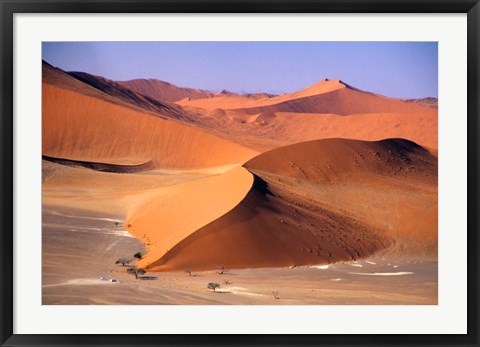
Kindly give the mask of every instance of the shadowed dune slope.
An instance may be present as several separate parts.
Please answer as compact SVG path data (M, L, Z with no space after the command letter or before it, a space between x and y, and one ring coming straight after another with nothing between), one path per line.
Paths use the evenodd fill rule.
M184 109L177 105L165 102L161 102L155 99L133 91L114 81L101 77L82 72L66 72L43 61L42 64L42 79L43 83L49 84L74 91L89 96L95 97L108 102L120 105L137 110L152 112L166 117L184 121L188 121L196 118L196 115Z
M436 112L432 108L413 103L409 103L373 94L367 93L347 87L344 87L330 92L298 98L294 98L283 102L272 105L247 108L243 108L243 111L249 114L254 114L262 112L290 112L313 113L325 113L343 115L362 113L411 112Z
M155 167L176 168L203 168L243 163L258 153L214 136L196 128L185 125L174 120L163 119L158 115L137 111L99 99L48 84L43 84L43 97L42 112L43 116L42 137L42 154L50 157L89 162L98 162L106 164L127 165L136 165L151 161Z
M351 260L367 256L380 251L389 252L393 255L436 256L436 158L423 148L410 141L402 140L388 140L376 142L330 139L297 144L281 148L259 155L245 164L246 168L254 174L254 183L252 188L240 203L226 214L197 230L179 242L163 256L152 263L150 258L147 267L152 271L181 270L186 267L198 270L211 269L221 265L229 268L272 267L317 264ZM368 197L362 200L358 196Z
M347 87L338 80L328 81L330 80L323 80L302 90L291 93L279 95L277 96L263 93L253 94L245 94L241 95L227 92L226 91L216 94L212 97L201 99L186 99L178 101L177 104L186 106L195 107L211 110L219 108L224 109L239 109L256 107L260 107L278 104L284 102L294 99L301 98L326 93Z
M125 223L127 230L141 240L148 248L148 254L137 262L137 266L150 269L152 264L166 254L178 243L203 226L223 215L240 203L251 189L253 182L253 175L242 167L237 167L223 174L164 188L158 193L153 193L130 213Z

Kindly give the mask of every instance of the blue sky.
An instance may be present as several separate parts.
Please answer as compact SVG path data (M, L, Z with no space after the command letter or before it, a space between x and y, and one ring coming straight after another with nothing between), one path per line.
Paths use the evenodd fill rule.
M325 78L341 80L357 88L393 97L406 98L438 97L438 51L436 42L44 42L42 48L42 58L49 63L68 71L80 71L102 76L114 80L126 80L138 78L156 78L179 86L205 89L215 91L225 89L236 92L255 92L286 93L304 88Z

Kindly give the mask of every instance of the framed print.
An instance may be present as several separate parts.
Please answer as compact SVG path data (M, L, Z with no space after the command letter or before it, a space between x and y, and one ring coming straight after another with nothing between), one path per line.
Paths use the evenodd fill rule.
M423 2L350 1L278 2L134 2L2 1L2 319L1 342L5 345L306 345L374 345L381 344L478 346L478 96L479 6L477 1Z

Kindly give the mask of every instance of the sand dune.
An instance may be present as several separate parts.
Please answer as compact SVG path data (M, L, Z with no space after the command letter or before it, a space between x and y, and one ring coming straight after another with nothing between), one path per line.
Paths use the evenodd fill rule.
M177 102L179 105L209 109L209 110L218 108L227 109L236 109L258 107L273 105L288 101L294 99L301 98L326 93L347 87L338 80L328 81L330 80L323 80L318 83L296 92L275 96L263 93L264 94L253 94L239 95L239 94L223 92L212 97L200 99L184 99Z
M240 166L223 174L167 188L145 200L142 204L134 208L125 222L125 226L129 232L136 236L145 243L149 251L145 257L138 262L138 266L150 269L156 267L155 262L166 254L181 241L200 228L223 215L236 206L249 192L253 183L253 176L245 169Z
M242 96L222 96L213 98L177 101L179 105L206 109L210 110L218 108L229 110L241 110L248 114L281 112L319 113L345 115L361 113L412 112L435 112L432 108L415 103L411 103L361 91L350 86L338 80L325 80L317 83L300 91L271 98L253 99Z
M210 270L222 265L229 268L285 267L350 261L380 253L395 257L437 257L437 109L428 106L432 102L396 100L358 90L338 80L325 80L297 92L276 96L265 94L240 95L225 91L215 94L205 91L178 87L154 80L139 80L117 82L83 73L68 73L44 63L42 154L55 165L43 164L49 203L61 206L63 195L55 198L56 186L72 184L62 173L70 172L75 178L75 187L80 187L87 178L90 185L115 179L117 183L136 181L135 171L153 170L152 176L139 179L141 188L117 192L114 183L94 207L99 210L114 199L121 200L120 211L128 211L125 228L145 244L149 252L136 264L151 271L192 270ZM109 173L85 173L85 168ZM176 175L183 178L179 181L167 177ZM60 169L58 164L76 168ZM91 201L84 195L80 202ZM72 190L65 193L71 198ZM122 179L114 178L121 173Z
M42 152L45 156L81 161L98 162L121 165L134 165L152 161L156 167L177 168L201 168L231 164L242 163L254 156L256 152L219 138L203 131L157 115L137 111L99 99L48 84L43 84L43 130L43 147Z
M138 264L154 271L181 270L186 267L198 270L214 268L221 265L230 268L271 267L329 263L360 258L382 251L399 255L423 250L423 254L436 255L435 245L422 241L436 235L435 223L418 226L416 217L423 212L423 206L399 211L399 222L392 228L384 225L381 218L372 218L386 209L391 212L394 208L393 204L409 204L418 199L427 199L435 209L436 158L420 146L405 140L392 140L372 142L333 139L302 143L281 148L259 155L245 164L246 168L254 174L254 184L244 199L228 212L196 230L191 229L169 245L167 253L163 247L160 252L154 253ZM149 237L151 230L159 229L148 224L152 216L161 216L155 224L170 223L170 211L161 205L164 200L160 197L149 212L150 217L143 217L148 222L142 222L142 215L134 215L126 222L135 225ZM352 206L349 195L372 194L370 198L383 200L384 205L378 208L366 203L365 208L373 210L366 213ZM197 195L213 190L209 185L204 191L201 184L196 192L188 189L188 197L182 198L179 190L176 199L198 199ZM417 229L416 239L404 237L403 233L408 234L411 226ZM215 186L219 178L208 181ZM190 217L193 221L197 218L195 214ZM347 185L349 194L344 191Z
M160 101L175 102L186 98L189 99L195 99L213 97L215 94L208 91L197 89L179 87L169 83L155 79L135 79L133 80L117 82L120 84L130 89Z
M195 123L217 135L258 151L262 152L290 144L312 140L338 137L370 141L392 138L403 138L411 140L423 146L434 149L438 148L438 113L435 108L429 107L422 102L403 101L361 91L338 80L331 81L326 80L297 92L273 97L252 99L241 95L231 96L219 96L210 98L191 100L183 100L177 103L192 112L198 114Z
M436 112L418 113L384 113L356 114L344 116L329 114L294 113L290 112L247 114L236 114L232 115L232 111L214 110L207 113L211 120L211 129L216 124L215 134L247 147L262 152L283 146L306 141L331 138L339 138L375 141L391 138L401 138L408 139L430 149L438 149L438 117Z

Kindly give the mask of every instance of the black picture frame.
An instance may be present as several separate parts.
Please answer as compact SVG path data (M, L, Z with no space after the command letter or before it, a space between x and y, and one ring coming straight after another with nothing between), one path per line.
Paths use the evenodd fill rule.
M55 346L59 345L78 346L130 345L135 346L221 345L228 346L307 345L338 346L391 345L401 346L479 346L479 254L480 248L478 235L479 157L479 114L480 92L479 53L480 49L479 32L480 0L299 0L232 0L166 0L94 0L74 1L58 0L24 1L0 0L1 20L1 78L0 82L1 98L1 161L0 180L2 197L0 212L1 274L0 299L1 307L0 342L4 346ZM468 334L462 335L267 335L66 335L13 335L13 202L14 198L13 191L13 123L13 17L15 13L467 13L468 69L468 228Z

